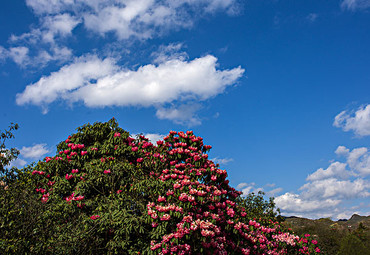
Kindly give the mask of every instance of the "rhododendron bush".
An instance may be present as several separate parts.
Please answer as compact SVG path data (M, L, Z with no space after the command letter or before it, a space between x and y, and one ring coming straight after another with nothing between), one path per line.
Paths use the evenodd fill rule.
M191 131L183 132L171 132L164 139L153 144L145 136L130 137L129 133L118 127L117 121L113 119L106 123L89 124L79 128L77 133L71 135L57 146L57 156L47 157L30 171L36 195L44 210L39 220L44 229L47 223L47 235L40 230L35 229L35 235L45 235L42 244L35 245L33 249L43 253L60 254L315 254L320 252L316 241L309 236L299 237L279 225L272 203L258 201L266 207L259 213L250 210L253 206L250 202L257 202L261 197L249 197L252 201L242 197L240 192L231 187L227 178L227 172L209 159L207 153L212 147L203 144L203 139L194 135Z

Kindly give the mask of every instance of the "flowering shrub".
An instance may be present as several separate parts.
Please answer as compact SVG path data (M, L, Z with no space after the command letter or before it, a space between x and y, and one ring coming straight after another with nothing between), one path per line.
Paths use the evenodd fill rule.
M185 133L172 131L164 139L153 144L143 136L139 136L135 139L117 125L113 119L106 123L89 124L79 128L77 133L72 135L58 145L58 154L53 157L48 157L37 165L31 173L35 184L35 190L45 207L44 219L54 226L45 244L47 250L53 254L58 253L85 254L89 253L146 254L315 254L320 252L316 241L307 236L299 237L281 227L272 214L262 214L257 218L252 218L246 200L241 197L242 193L229 186L226 170L221 170L218 165L209 160L207 153L212 147L203 144L203 139L194 135L191 131Z

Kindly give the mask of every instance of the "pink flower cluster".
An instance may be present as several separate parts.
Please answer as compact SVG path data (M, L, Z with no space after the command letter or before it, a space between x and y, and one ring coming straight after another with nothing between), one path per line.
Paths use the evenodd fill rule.
M285 254L287 246L294 247L299 245L299 237L287 232L282 232L279 225L275 222L269 221L262 224L254 220L248 220L244 218L247 214L244 208L237 205L234 199L242 194L228 185L227 172L217 168L215 164L208 159L208 155L203 153L212 147L203 145L202 139L194 136L191 131L186 133L171 131L169 136L164 138L164 142L158 143L158 150L152 153L166 152L161 157L156 154L155 158L161 158L161 163L168 164L160 173L151 172L151 176L160 180L173 189L169 189L164 195L160 195L157 200L147 204L148 215L152 221L152 227L156 228L165 222L170 222L176 225L176 230L164 236L159 240L152 240L151 249L157 251L161 254L190 254L190 250L184 249L193 245L186 241L197 233L202 237L199 241L203 247L212 254L227 254L228 249L238 251L242 254ZM176 214L176 206L166 201L176 201L181 209L181 215ZM229 230L231 226L237 233L231 238ZM210 181L200 183L199 179Z
M304 255L313 250L313 254L320 252L316 240L311 240L309 236L301 238L289 232L284 231L278 223L270 220L260 219L247 219L247 211L238 201L241 193L230 186L227 177L227 171L220 169L218 165L208 159L206 152L213 147L203 144L203 139L194 135L192 131L182 132L173 131L155 146L142 136L137 139L130 137L125 138L123 133L112 131L109 137L115 137L114 142L111 147L111 153L88 145L71 143L74 138L70 137L65 141L64 149L59 152L59 157L45 158L46 163L55 160L62 164L69 164L77 160L81 163L85 163L87 158L93 158L98 164L106 175L112 180L119 174L118 170L111 175L112 164L116 156L121 160L119 148L125 148L131 156L128 163L134 167L147 171L151 180L162 185L163 189L161 194L156 194L147 205L147 218L154 232L166 229L170 231L151 242L151 250L161 254L190 254L195 250L203 249L204 254L227 254L233 252L239 254L285 254L288 249L295 249ZM70 173L63 172L61 176L68 180L70 185L76 185L81 181L85 181L81 170L76 169L76 165L80 168L81 164L76 164ZM86 198L82 195L76 196L74 192L64 199L68 204L75 200L79 209L85 205L80 202ZM135 184L131 183L131 188L118 185L113 187L110 193L122 199L121 190L135 189ZM51 193L45 188L40 188L36 190L42 194L41 202L46 203ZM41 171L35 171L31 174L42 176L36 178L45 178L45 173ZM101 215L91 215L90 220L97 220ZM75 155L85 156L89 153L89 157L79 157ZM48 181L50 187L55 183Z

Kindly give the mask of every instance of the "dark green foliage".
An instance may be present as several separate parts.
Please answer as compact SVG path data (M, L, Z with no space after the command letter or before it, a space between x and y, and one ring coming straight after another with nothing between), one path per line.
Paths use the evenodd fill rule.
M8 129L1 133L0 138L0 176L6 175L10 175L11 171L7 170L6 167L11 161L16 159L18 157L19 153L19 152L16 148L12 148L8 149L5 144L6 140L14 138L14 136L13 131L17 130L19 128L18 124L11 123L11 124Z
M288 254L297 254L299 248L304 248L314 254L315 246L309 241L307 245L299 242L299 237L289 233L287 238L297 238L297 245L288 244L287 240L277 241L272 233L283 234L285 230L278 225L276 221L281 221L272 198L266 202L262 193L250 194L243 199L239 192L228 185L226 172L207 159L205 152L211 147L204 145L202 139L189 132L189 137L174 135L174 131L156 146L148 142L144 136L138 136L135 140L112 119L106 123L97 123L84 125L57 146L58 153L53 157L48 157L34 165L6 172L1 178L0 201L0 254L157 254L166 249L165 245L186 246L175 242L186 242L194 254L204 254L207 241L214 242L208 234L212 232L209 226L220 228L217 233L224 236L218 239L228 250L229 254L239 254L239 250L231 248L240 245L259 255L259 249L269 250L271 246L264 245L265 241L258 243L264 234L272 240L270 244L277 250L286 249ZM202 230L195 228L178 238L172 237L162 244L169 233L180 233L179 220L195 216L191 221L182 223L181 227L199 224ZM9 152L3 161L4 166L17 156L17 151L7 150L3 141L2 149ZM204 194L185 201L179 198L184 194L188 196L191 189L197 195L201 190ZM11 130L17 130L18 126L11 126L3 137L4 140L13 137ZM180 147L189 148L187 154L173 151L180 151ZM242 227L251 234L241 237ZM168 205L161 202L162 196L166 196ZM179 210L171 209L163 212L164 208L173 208L178 205ZM170 214L171 220L160 218ZM155 249L151 241L161 246ZM171 171L179 173L172 177ZM252 237L259 232L259 238ZM235 242L232 246L228 246L230 242ZM213 210L214 214L206 210Z
M247 213L247 217L251 219L255 219L264 218L269 219L280 222L283 221L283 217L280 216L280 210L276 208L273 197L271 197L267 200L264 199L265 192L259 191L258 194L253 193L249 193L243 200L245 200L241 203L243 204L245 208Z
M339 255L366 255L370 254L370 250L367 250L365 246L362 242L357 236L353 234L350 234L341 240L341 243L340 248L338 254Z

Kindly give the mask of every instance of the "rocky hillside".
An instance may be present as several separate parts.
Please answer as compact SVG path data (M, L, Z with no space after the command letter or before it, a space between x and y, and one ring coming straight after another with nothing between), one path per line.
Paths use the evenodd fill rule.
M334 254L363 255L370 255L370 216L362 216L355 214L348 220L343 220L333 221L328 218L323 218L314 220L292 216L293 217L285 217L285 221L283 224L290 228L292 228L295 233L300 234L309 233L315 237L319 241L323 254L336 255Z

